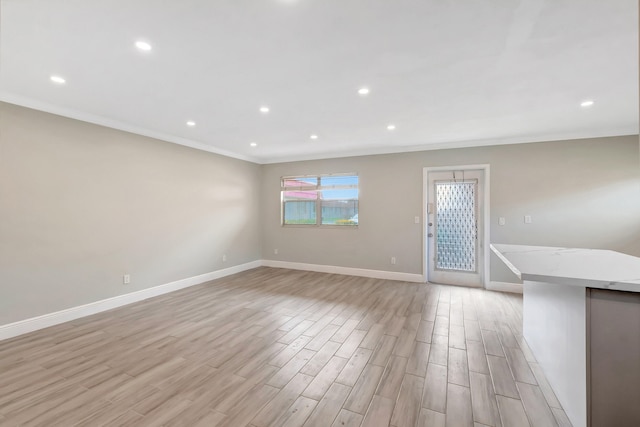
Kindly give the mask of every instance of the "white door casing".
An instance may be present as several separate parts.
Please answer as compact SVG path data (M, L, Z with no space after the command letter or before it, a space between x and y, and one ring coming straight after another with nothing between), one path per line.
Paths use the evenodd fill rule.
M425 168L424 181L425 192L424 217L425 280L429 282L476 287L483 287L489 273L488 244L488 179L489 165L472 165L470 166L455 166L443 168Z

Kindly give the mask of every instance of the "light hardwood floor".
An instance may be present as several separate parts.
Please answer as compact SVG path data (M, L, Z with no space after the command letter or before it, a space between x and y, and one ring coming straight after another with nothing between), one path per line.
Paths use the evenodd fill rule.
M0 342L0 426L52 426L269 426L340 427L363 426L566 426L570 424L522 337L522 300L520 296L467 288L410 283L280 269L260 268L5 341Z

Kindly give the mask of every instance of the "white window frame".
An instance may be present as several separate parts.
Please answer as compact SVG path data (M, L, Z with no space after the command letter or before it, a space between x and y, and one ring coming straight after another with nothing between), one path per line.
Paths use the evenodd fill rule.
M302 175L285 176L281 177L281 190L280 192L281 198L280 202L281 210L280 222L282 227L301 227L306 228L310 227L337 228L349 229L358 227L359 223L339 225L331 224L322 224L322 199L319 197L315 199L316 219L316 224L285 224L285 204L284 195L285 191L313 191L320 192L324 190L357 189L358 193L357 202L359 216L359 204L360 190L359 188L360 182L358 173L334 173L332 174L324 174ZM324 186L320 185L321 178L328 177L338 177L340 176L353 176L358 178L358 183L355 187L352 185L338 185ZM288 180L305 179L316 178L316 185L303 185L295 187L285 187L284 183Z

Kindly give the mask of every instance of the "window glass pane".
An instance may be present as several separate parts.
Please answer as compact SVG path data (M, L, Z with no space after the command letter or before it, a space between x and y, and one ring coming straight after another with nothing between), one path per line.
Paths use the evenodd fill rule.
M328 190L321 190L321 199L326 200L358 200L358 188L355 189L350 189Z
M358 175L333 175L333 176L289 177L282 179L283 224L331 225L358 226ZM321 217L317 218L318 213Z
M283 180L283 187L296 187L313 186L317 186L317 177L299 177L295 178L287 178Z
M349 186L358 187L358 176L326 176L321 178L320 186Z
M284 224L316 224L316 201L284 201Z
M322 220L322 224L327 225L358 225L358 200L322 200L321 204Z
M284 201L297 200L316 200L318 196L317 191L313 190L301 190L299 191L284 191L283 194Z

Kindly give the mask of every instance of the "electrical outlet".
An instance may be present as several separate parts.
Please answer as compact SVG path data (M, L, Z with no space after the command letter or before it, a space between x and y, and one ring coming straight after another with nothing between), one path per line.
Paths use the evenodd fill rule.
M499 224L500 226L504 226L506 224L506 220L505 217L499 217Z
M274 253L276 256L279 252L279 251L276 247L276 249L274 249Z
M530 224L532 223L532 219L531 215L525 215L524 218L524 223L526 224Z
M227 255L225 254L223 254L222 259L223 262L226 262L227 260Z
M130 274L125 274L123 277L123 284L130 284L131 278L130 279Z
M396 264L396 257L391 257L391 264L394 265Z
M414 218L414 222L415 224L419 224L420 222L420 218L419 216L415 216Z

